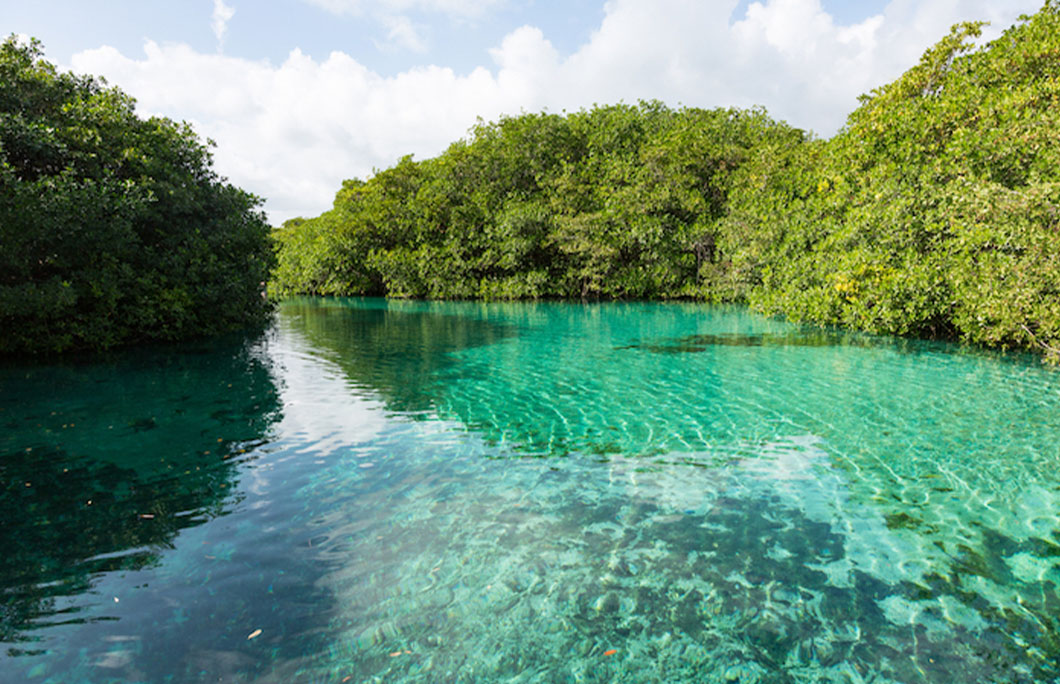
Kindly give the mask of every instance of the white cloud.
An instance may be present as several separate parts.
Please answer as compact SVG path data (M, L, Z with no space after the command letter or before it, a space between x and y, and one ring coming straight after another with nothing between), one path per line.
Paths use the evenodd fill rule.
M109 47L79 53L72 58L75 71L100 74L138 98L141 114L160 114L193 122L201 136L217 140L216 168L238 185L267 198L270 218L277 223L293 215L314 215L328 208L343 178L368 177L374 168L389 168L402 154L431 157L465 134L479 116L487 120L524 111L575 109L593 104L653 98L699 107L764 105L776 117L829 136L856 105L856 96L896 78L957 21L980 18L994 21L993 36L1012 23L1020 12L1034 12L1038 0L1018 0L1001 7L990 0L893 0L881 14L851 26L838 25L817 0L769 0L753 3L742 17L731 19L738 0L612 0L599 27L576 53L563 57L537 27L525 26L510 32L490 54L494 63L462 76L445 67L425 66L384 78L340 51L319 62L296 50L280 65L196 52L187 46L146 43L142 57L130 58ZM396 22L391 37L415 48L420 37L414 26ZM460 0L389 0L389 5L461 5Z
M386 41L375 41L377 48L386 51L402 49L417 53L424 53L429 49L423 26L415 24L408 14L414 12L447 16L456 21L466 21L475 19L506 0L302 0L335 15L368 16L382 25L386 32Z
M372 1L362 0L303 0L308 3L335 14L347 14L358 15L370 11L391 14L413 11L429 12L464 18L477 17L493 7L500 5L503 0L376 0Z
M225 4L223 0L214 0L214 6L211 21L211 27L218 43L218 51L222 50L224 38L227 31L227 24L231 20L235 13L235 9Z
M420 53L426 52L427 44L420 27L415 26L408 17L400 15L382 16L380 20L387 30L387 43L377 43L377 48L386 49L392 46Z
M140 114L160 114L188 120L202 136L218 141L215 157L217 170L238 185L269 199L268 210L274 223L297 214L311 215L327 209L343 178L370 176L374 168L388 168L402 154L415 153L420 157L436 154L467 131L477 115L496 117L501 110L486 103L497 100L495 79L483 69L460 78L447 68L426 67L384 79L338 51L319 63L295 49L280 66L213 54L199 53L184 45L163 45L147 42L142 59L131 59L108 47L78 53L72 61L75 71L101 74L138 98Z

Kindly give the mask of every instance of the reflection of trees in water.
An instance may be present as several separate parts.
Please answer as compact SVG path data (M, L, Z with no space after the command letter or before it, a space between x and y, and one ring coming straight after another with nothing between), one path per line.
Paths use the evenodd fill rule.
M97 573L141 568L156 561L159 548L169 547L180 530L221 514L235 482L237 457L264 434L279 415L279 397L269 369L249 343L231 341L174 350L133 350L90 362L4 368L0 375L0 516L0 642L33 642L32 629L81 620L78 607L60 600L87 591Z
M329 360L341 367L353 384L375 391L391 410L407 412L427 411L434 406L439 390L439 373L455 364L450 354L464 349L492 344L516 334L511 326L472 316L459 315L452 307L481 308L478 304L461 305L440 304L452 310L451 314L441 312L437 304L379 300L351 300L352 306L345 305L343 300L295 299L284 303L280 313L319 349L327 350Z
M854 567L839 587L821 569L853 553L835 530L771 501L725 499L707 516L680 516L668 522L669 510L644 510L643 534L617 546L589 537L584 528L615 520L625 504L558 507L572 526L496 540L514 558L546 538L560 546L573 537L586 540L563 551L583 555L580 565L599 569L627 552L632 569L612 568L614 586L559 591L571 625L601 643L666 633L685 634L698 643L711 643L732 662L756 662L772 681L784 681L796 668L856 663L899 680L1040 681L1060 675L1060 592L1052 579L1060 551L1060 535L1022 540L1005 536L974 514L956 516L971 532L921 524L899 488L937 475L930 454L946 455L969 447L966 434L934 431L931 450L904 464L899 483L892 478L903 463L893 459L886 470L870 466L856 473L854 498L867 508L843 513L880 519L896 538L917 536L941 552L930 557L935 569L914 581ZM625 382L636 371L656 382L665 378L659 355L704 352L719 347L860 347L893 350L896 356L945 351L946 361L909 373L913 360L883 366L864 354L809 407L824 417L804 419L836 434L857 436L866 416L894 429L873 432L870 449L851 439L852 458L903 453L911 433L901 427L909 406L936 407L919 399L921 384L949 378L944 387L1005 389L985 375L1006 357L966 350L959 366L950 365L955 346L783 325L762 332L666 335L665 326L643 324L641 343L617 346L633 325L620 325L611 307L605 320L594 320L578 309L547 305L536 310L553 325L567 313L576 319L578 336L556 337L552 349L526 343L489 351L458 367L450 352L496 342L511 333L504 326L459 314L458 306L411 303L404 311L368 301L360 308L312 303L284 306L288 321L345 370L352 383L376 390L392 409L413 411L435 408L443 415L456 417L486 440L513 433L526 443L571 445L571 433L535 434L534 429L556 423L543 407L585 407L587 395L602 402L574 435L582 452L608 451L608 419L629 414L633 393ZM468 554L453 548L475 516L456 515L460 528L435 527L433 514L406 544L390 529L386 538L397 568L403 558L422 554L428 539L444 540L451 546L426 554L437 558L469 556L479 539L467 539ZM422 613L395 627L385 594L372 595L357 585L363 611L377 618L383 633L422 639L425 650L439 624L422 625ZM536 628L515 622L505 651L522 654L540 646ZM834 366L801 363L780 368L780 378L793 387ZM948 519L953 506L976 506L951 502L951 489L925 485L939 510L933 518ZM522 569L539 576L534 586L553 586L557 570L526 557ZM491 519L502 520L511 503L477 495ZM741 429L750 432L767 411L749 403ZM612 368L586 358L602 345L617 354ZM740 374L730 370L712 383L691 384L702 407L704 391ZM705 584L675 593L665 584L685 576ZM662 405L635 414L634 427L666 412ZM667 555L649 561L639 552L664 543ZM579 363L542 362L539 355L550 352ZM720 398L693 416L705 422L711 406L732 407ZM961 405L968 415L982 416L984 403ZM793 396L780 395L769 407L786 410ZM897 492L888 500L866 497L865 492ZM654 572L665 583L654 586L641 580ZM387 489L380 506L393 506L393 490ZM1014 562L1028 566L1020 577L1013 574ZM647 391L640 396L653 401L667 396ZM498 672L509 675L528 664L524 662ZM1002 406L1019 417L1021 403ZM749 362L736 371L755 370L753 356ZM983 481L989 488L997 476L987 473ZM1044 440L1034 451L1050 453ZM570 653L567 643L553 652ZM508 310L500 317L520 320ZM944 419L955 421L951 407Z
M705 352L716 346L750 347L769 346L824 347L859 344L863 345L880 344L876 339L864 334L824 329L794 329L781 333L733 333L699 334L642 342L616 347L616 349L639 349L662 354L675 354Z

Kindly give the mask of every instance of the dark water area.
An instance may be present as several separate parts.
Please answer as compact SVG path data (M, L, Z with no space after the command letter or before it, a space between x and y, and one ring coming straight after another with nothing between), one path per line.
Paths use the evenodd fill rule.
M1060 374L1031 358L796 326L738 309L691 304L439 303L301 298L286 302L266 335L53 363L6 363L0 371L0 682L650 682L1047 682L1060 680Z

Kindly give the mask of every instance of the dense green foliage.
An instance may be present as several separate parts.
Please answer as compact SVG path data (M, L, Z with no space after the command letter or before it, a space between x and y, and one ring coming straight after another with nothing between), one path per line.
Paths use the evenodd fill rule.
M978 24L959 25L897 81L869 94L835 138L757 162L754 176L742 178L728 217L734 250L757 276L747 296L757 308L803 320L847 325L876 332L958 337L991 345L1037 347L1057 356L1060 345L1060 5L1052 0L1038 14L1023 21L984 48L972 51L968 40L980 33Z
M595 108L569 115L527 114L477 126L468 140L458 142L437 158L415 163L408 157L366 182L346 181L331 211L311 220L296 219L277 231L280 262L275 282L281 293L360 294L443 298L606 297L684 297L709 295L701 275L715 261L716 224L724 214L733 173L759 146L795 146L803 140L802 132L772 121L760 111L669 109L656 102Z
M960 338L1001 347L1029 347L1060 355L1060 7L1052 0L988 45L973 50L979 24L960 24L900 79L866 96L838 135L824 142L771 119L761 111L669 109L658 103L601 107L568 115L529 114L480 125L439 157L417 163L408 158L367 180L345 182L331 210L318 218L292 220L276 231L280 260L274 283L280 293L359 294L444 298L604 297L609 299L690 297L748 302L760 310L823 324L839 324L882 333Z
M159 118L144 120L134 114L134 99L94 78L59 72L43 58L39 43L23 44L11 37L0 46L0 352L59 351L74 348L105 348L138 341L182 339L241 327L263 320L269 309L259 293L274 260L264 217L257 209L260 200L221 181L211 169L211 155L188 126Z

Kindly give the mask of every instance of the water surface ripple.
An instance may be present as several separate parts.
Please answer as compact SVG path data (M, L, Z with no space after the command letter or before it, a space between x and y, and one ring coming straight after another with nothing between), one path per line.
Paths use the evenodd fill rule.
M739 310L692 304L497 304L305 299L286 302L265 337L118 354L100 360L0 367L0 544L0 681L63 682L474 682L1060 682L1060 374L1029 358L796 326Z

